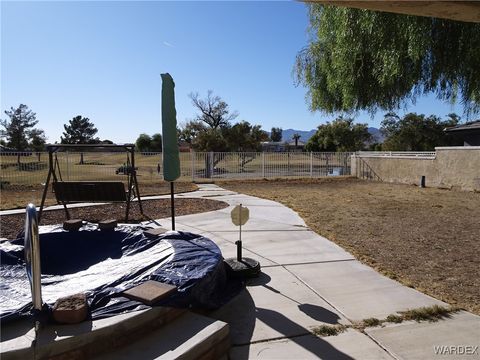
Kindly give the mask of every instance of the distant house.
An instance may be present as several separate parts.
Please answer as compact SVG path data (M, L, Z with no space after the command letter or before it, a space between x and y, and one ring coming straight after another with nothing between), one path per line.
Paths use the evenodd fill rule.
M294 140L292 140L288 143L289 149L289 151L294 152L300 152L304 151L305 145L305 143L299 140L298 140L296 145Z
M3 145L0 145L0 152L2 155L6 155L17 156L15 155L24 156L31 156L32 154L32 152L28 150L20 151L16 149L7 147Z
M0 145L0 152L4 153L5 152L17 152L17 150L12 148L7 147L3 145Z
M464 142L464 146L480 146L480 119L475 121L469 122L445 129L445 133L455 135L461 138Z
M262 151L267 152L302 152L304 149L305 145L302 141L298 140L297 146L295 146L295 142L296 141L292 140L289 142L271 142L273 141L267 142L262 142Z
M287 150L288 144L285 142L281 142L283 141L277 142L270 141L268 142L262 142L262 151L267 152L286 152Z
M191 144L188 143L188 142L181 140L183 141L179 141L179 152L190 152L192 149Z

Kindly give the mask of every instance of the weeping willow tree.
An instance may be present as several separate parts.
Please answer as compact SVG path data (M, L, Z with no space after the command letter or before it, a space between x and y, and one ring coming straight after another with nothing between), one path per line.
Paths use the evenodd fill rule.
M313 4L309 4L310 28L310 40L308 45L298 53L294 70L297 83L302 84L308 89L307 101L311 110L321 110L326 112L366 110L371 111L396 109L427 93L435 93L439 99L452 102L461 101L467 114L480 111L480 24L459 22L433 18L402 15Z

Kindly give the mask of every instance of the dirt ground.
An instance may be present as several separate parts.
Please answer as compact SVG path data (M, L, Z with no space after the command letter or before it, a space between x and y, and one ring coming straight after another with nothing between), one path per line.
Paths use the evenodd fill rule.
M390 277L441 300L466 309L480 315L480 193L462 192L428 188L423 189L413 186L364 181L348 177L311 180L269 180L217 183L222 187L239 192L277 201L297 211L310 227L319 234L335 242L355 255L358 259Z
M81 219L87 221L96 223L103 220L111 219L115 219L120 222L124 222L125 216L125 204L116 203L112 204L70 209L71 219ZM170 199L161 199L159 200L147 200L142 202L143 211L146 216L142 216L139 210L138 203L132 202L128 223L137 223L143 220L164 218L170 216ZM175 199L175 212L176 216L185 215L217 210L227 207L227 203L219 201L207 199ZM4 237L11 240L16 238L18 233L24 228L25 214L19 214L13 215L0 216L0 237ZM40 225L61 224L66 220L64 209L60 210L45 211L42 216Z
M44 188L42 185L12 185L0 190L0 210L3 210L19 208L24 208L29 203L33 203L39 208ZM161 195L170 193L170 183L162 181L154 183L140 183L139 186L140 196L156 195ZM193 191L198 188L195 184L188 182L175 182L175 192L178 193ZM47 194L46 205L50 205L57 204L54 193L50 190Z

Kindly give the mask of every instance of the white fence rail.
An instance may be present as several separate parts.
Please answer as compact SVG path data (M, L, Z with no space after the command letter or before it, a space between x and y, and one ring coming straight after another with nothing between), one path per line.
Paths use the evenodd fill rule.
M296 152L189 152L180 154L181 168L181 180L188 181L198 181L204 179L240 179L294 177L312 177L350 175L351 171L350 157L354 153L336 153L318 152L314 153ZM63 180L106 180L126 178L121 169L127 163L126 155L119 152L108 153L92 152L79 153L65 152L57 152L56 158L60 175ZM48 172L48 153L0 153L1 179L2 184L18 184L31 185L44 183ZM153 182L163 179L162 158L162 153L135 153L135 163L139 182Z
M435 159L436 155L436 152L410 152L406 151L396 152L387 152L377 151L373 152L367 151L360 151L355 154L360 157L376 157L399 158L406 158L431 159Z

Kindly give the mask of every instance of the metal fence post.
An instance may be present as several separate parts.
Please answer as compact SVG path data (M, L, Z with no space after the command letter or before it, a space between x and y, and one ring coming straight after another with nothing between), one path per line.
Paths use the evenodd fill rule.
M208 178L212 178L214 173L214 152L209 152L208 155L208 167L209 169L208 174L209 174Z
M69 160L69 153L67 150L66 155L66 167L67 181L70 181L70 177Z
M262 177L265 178L266 178L265 175L265 154L266 153L262 152Z
M191 177L193 183L195 180L195 160L194 162L195 155L192 148L190 150L190 159L191 163L190 165L191 173Z
M364 161L363 159L359 158L359 159L361 166L361 178L364 179L365 179Z
M343 173L340 174L343 175L351 175L351 170L350 168L350 173L348 173L347 168L347 157L349 153L344 153L343 160ZM351 157L351 154L350 155Z
M310 176L312 179L313 175L313 152L310 152Z

